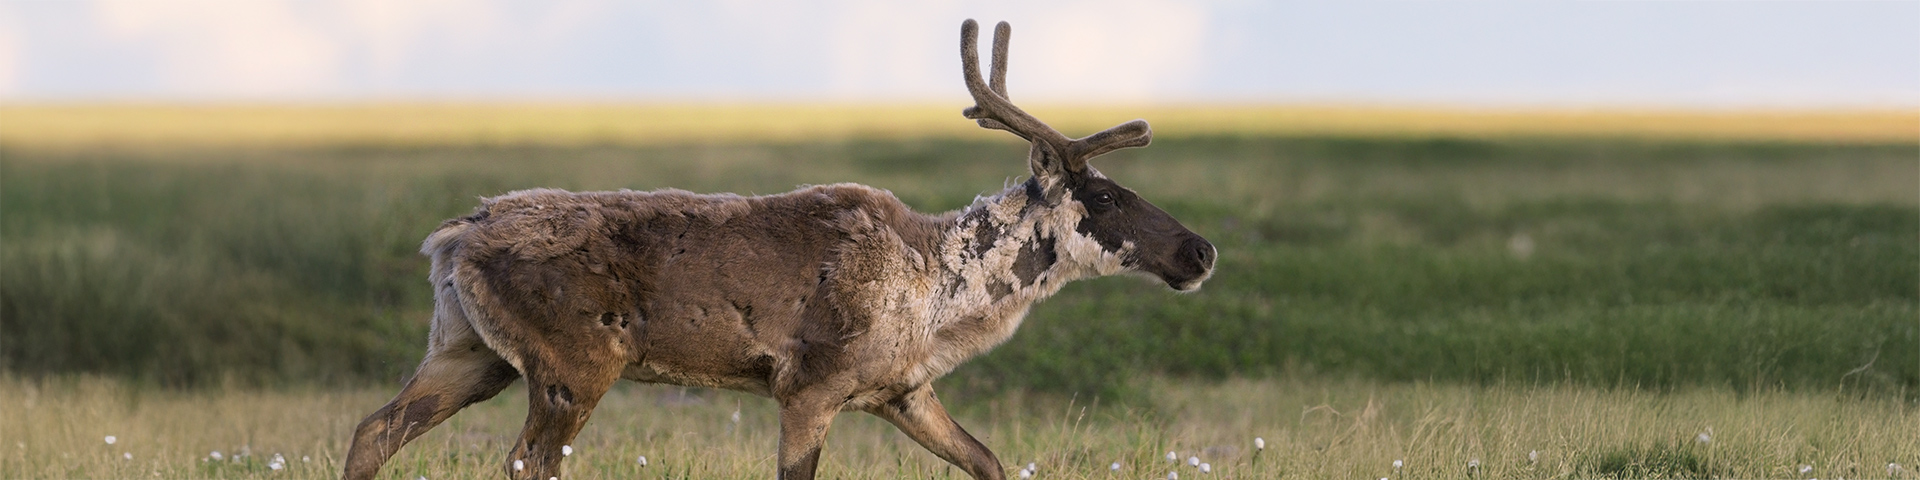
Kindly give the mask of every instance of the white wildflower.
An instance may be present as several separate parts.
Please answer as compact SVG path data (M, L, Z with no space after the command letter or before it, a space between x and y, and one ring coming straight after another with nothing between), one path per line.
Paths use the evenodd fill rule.
M1197 467L1201 464L1200 459L1196 456L1190 456L1187 462L1190 466Z
M1529 453L1528 457L1529 463L1537 463L1538 459L1538 451L1534 450Z
M1403 465L1403 461L1401 459L1397 459L1392 462L1393 469L1397 472L1401 469Z
M1115 462L1110 465L1110 470L1116 472L1121 469L1121 463ZM1892 471L1893 465L1894 464L1890 464L1889 470Z
M1179 476L1178 477L1177 471L1170 471L1167 476L1167 480L1178 480Z
M1211 469L1210 463L1202 463L1198 466L1201 473L1210 473Z
M1507 245L1512 255L1516 258L1524 260L1530 257L1535 252L1535 242L1527 233L1515 233L1509 240Z
M738 410L734 410L731 415L731 422L735 424L739 423L741 419L741 412Z
M1812 471L1813 468L1809 465L1803 464L1798 466L1798 472L1802 474L1806 474Z
M1031 462L1026 465L1025 469L1031 471L1037 472L1037 467L1036 463Z
M1165 456L1166 459L1171 462L1178 462L1178 457L1176 453L1170 450Z
M1709 433L1703 432L1697 435L1695 439L1697 443L1706 444L1711 442L1711 436Z
M1263 438L1257 436L1254 440L1254 445L1256 448L1256 450L1262 450L1266 447L1266 443Z
M516 460L512 463L514 471L524 471L525 467L523 460Z
M302 456L302 459L301 457L303 463L310 463L311 459L310 460L310 456Z
M563 445L561 450L562 456L570 456L574 449L569 445Z
M272 470L277 471L285 468L284 464L276 461L277 462L270 462L267 466Z
M1027 469L1023 469L1018 472L1019 478L1031 478L1033 475L1033 471Z
M210 453L209 456L212 460L223 460L224 456L222 452L215 450Z
M423 476L419 476L416 480L428 480L427 477Z
M1903 470L1901 466L1897 463L1888 463L1887 468L1888 476L1891 477L1897 476L1897 474Z
M129 452L123 452L122 458L125 460L129 460L129 461L133 459L133 455Z
M114 445L117 441L117 437L112 435L108 435L104 437L105 444L109 445Z
M648 462L647 457L643 456L638 456L637 460L637 464L642 467L648 466Z

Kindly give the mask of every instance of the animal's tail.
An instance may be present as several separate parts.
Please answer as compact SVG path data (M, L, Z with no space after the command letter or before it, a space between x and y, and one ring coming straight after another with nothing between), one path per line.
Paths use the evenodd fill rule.
M487 315L490 292L472 268L463 261L463 251L470 243L467 237L475 228L482 228L476 223L486 215L484 210L476 215L446 221L423 242L421 252L432 260L429 278L435 293L435 311L431 326L429 346L430 351L439 347L444 343L451 346L476 336L490 349L518 369L522 366L519 355L500 340L496 322Z

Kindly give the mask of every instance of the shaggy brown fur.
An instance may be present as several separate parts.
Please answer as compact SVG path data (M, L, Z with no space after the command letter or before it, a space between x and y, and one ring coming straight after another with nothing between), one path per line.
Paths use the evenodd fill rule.
M508 477L543 479L560 475L561 450L578 432L603 394L618 379L733 389L771 397L781 404L780 478L811 478L832 416L843 410L864 410L887 420L928 449L979 479L1004 477L995 456L949 417L932 390L932 380L1010 337L1031 305L1074 279L1134 271L1153 275L1180 291L1195 289L1212 271L1214 248L1164 213L1086 165L1086 158L1120 146L1144 145L1149 134L1140 121L1057 146L1008 103L976 116L1033 140L1032 179L959 211L935 216L914 212L886 191L853 184L815 186L773 196L700 195L678 190L575 193L555 190L526 190L488 199L470 216L448 221L425 241L437 301L427 356L397 397L363 421L354 436L344 477L368 479L403 445L471 403L490 398L521 376L527 379L530 405L527 423L507 462ZM1007 30L1002 22L995 49L1003 59ZM971 40L974 23L967 21L962 37ZM1003 77L1004 61L996 61L995 81ZM981 83L973 66L968 85Z

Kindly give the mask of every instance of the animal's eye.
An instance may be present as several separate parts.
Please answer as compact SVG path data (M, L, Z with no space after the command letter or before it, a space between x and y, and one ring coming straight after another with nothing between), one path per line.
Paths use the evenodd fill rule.
M1093 199L1096 203L1102 206L1113 206L1115 201L1113 197L1110 193L1102 192L1095 195Z

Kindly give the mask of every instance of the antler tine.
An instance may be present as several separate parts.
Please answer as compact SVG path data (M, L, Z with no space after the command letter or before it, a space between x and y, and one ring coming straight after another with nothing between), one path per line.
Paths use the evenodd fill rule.
M982 127L1009 131L1031 142L1041 142L1057 153L1064 152L1072 140L1021 110L983 81L979 71L977 48L977 23L970 19L962 24L962 45L963 75L970 94L974 97L976 105L963 110L963 116L977 120ZM998 90L1004 91L1004 63L1007 39L1010 35L1010 26L1002 22L997 28L995 52L996 59L994 77L999 85Z
M970 92L976 98L976 105L963 109L963 116L970 119L975 119L980 126L985 128L1009 131L1025 139L1031 140L1028 136L990 118L985 118L980 102L976 86L979 77L977 51L977 23L972 19L968 19L963 22L962 29L961 49L963 77Z
M1010 40L1010 24L1004 20L996 24L994 45L991 58L992 64L989 75L989 82L990 90L1001 97L1010 101L1010 97L1007 92L1005 79L1008 60L1008 47ZM1012 132L1024 139L1031 141L1028 135L1014 131L1005 124L993 119L981 118L976 121L982 127Z
M1008 59L1008 47L1010 40L1010 24L1004 20L996 24L990 83L991 90L1003 98L1011 101L1006 89L1006 75Z
M1136 119L1089 136L1074 140L1069 158L1079 158L1081 162L1111 151L1120 149L1147 146L1151 141L1152 133L1147 121Z
M988 117L980 105L980 95L975 87L979 80L977 51L977 24L973 19L963 21L962 37L963 74L970 92L976 99L976 105L963 110L963 116L977 121L978 125L984 128L1001 130L1013 133L1025 140L1032 141L1031 135L1016 130L997 120ZM992 73L993 78L999 82L997 87L990 87L991 91L1004 92L1004 61L997 61L1003 58L1004 41L995 42L1001 46L995 52L996 67ZM1000 34L1000 28L996 26L996 37L1001 41L1007 37Z

